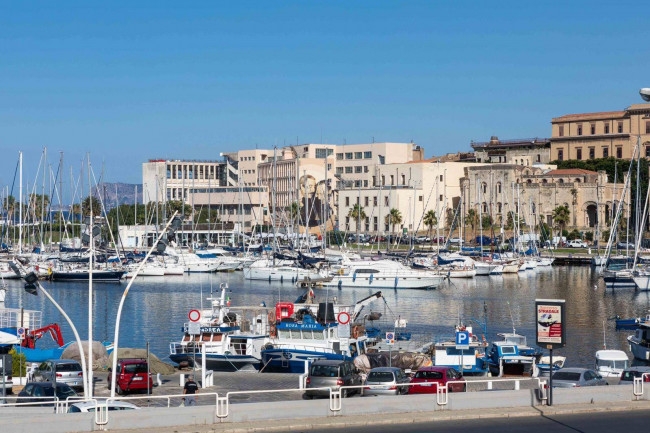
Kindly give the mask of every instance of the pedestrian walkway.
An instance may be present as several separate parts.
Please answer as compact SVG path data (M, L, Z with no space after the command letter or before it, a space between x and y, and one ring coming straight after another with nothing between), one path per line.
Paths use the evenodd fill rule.
M259 422L223 423L210 425L200 425L128 430L111 430L116 433L219 433L223 432L240 433L249 433L283 431L306 431L319 428L352 428L362 426L378 426L390 424L419 423L455 420L519 417L528 417L551 416L569 414L615 412L635 410L641 410L650 411L650 401L631 401L607 403L560 405L551 407L545 406L536 407L487 409L472 411L439 411L390 414L383 417L370 417L348 416L298 419L294 420L274 420Z

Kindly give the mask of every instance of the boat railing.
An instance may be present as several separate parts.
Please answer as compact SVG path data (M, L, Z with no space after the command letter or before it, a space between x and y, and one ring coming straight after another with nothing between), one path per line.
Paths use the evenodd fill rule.
M291 343L274 343L274 348L280 350L299 350L319 352L331 354L337 354L334 350L330 348L322 346L311 345Z
M201 353L201 345L192 342L185 344L180 343L176 342L172 342L170 345L170 354L174 355L179 354L197 354Z

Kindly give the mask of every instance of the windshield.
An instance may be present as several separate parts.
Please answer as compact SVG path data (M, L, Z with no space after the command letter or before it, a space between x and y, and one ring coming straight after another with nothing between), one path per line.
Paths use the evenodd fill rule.
M394 377L392 373L393 372L370 372L367 379L370 382L390 382L394 381Z
M522 346L526 345L526 337L520 336L507 336L504 340L510 343Z
M628 360L602 360L602 359L597 361L597 366L600 367L608 367L614 369L623 369L627 368L628 364Z
M140 363L136 364L128 364L124 366L124 372L130 374L147 373L147 364L145 363Z
M429 380L443 379L443 373L436 371L417 371L414 377L417 379L431 379Z
M501 346L501 350L504 355L515 354L516 354L516 350L514 346Z
M338 366L320 365L313 365L311 369L311 377L338 377Z
M562 372L561 371L554 373L552 377L553 379L554 380L563 380L568 381L577 382L580 380L580 376L581 374L577 372Z
M55 368L57 372L77 372L82 371L80 364L76 363L63 363L61 364L57 364L56 363Z
M61 384L57 384L57 397L60 399L65 399L68 397L76 396L77 395L75 391L70 387L67 385Z

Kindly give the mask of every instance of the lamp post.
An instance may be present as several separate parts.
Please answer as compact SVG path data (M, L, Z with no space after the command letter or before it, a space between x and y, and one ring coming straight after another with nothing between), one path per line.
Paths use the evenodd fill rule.
M181 218L177 216L178 212L176 210L150 249L145 257L141 262L133 276L124 291L120 301L117 314L115 327L114 342L113 357L111 373L111 398L115 398L116 384L116 373L119 345L119 334L122 309L127 295L132 285L142 268L149 258L154 249L157 249L162 252L166 249L167 242L161 241L171 224L172 229L169 233L167 240L173 238L175 231L181 227L182 222Z
M17 265L13 261L9 263L9 265L19 278L23 279L26 283L25 290L29 293L35 295L38 293L36 289L40 289L43 293L54 305L64 317L70 326L76 340L80 354L80 358L82 369L83 378L84 396L88 397L88 392L86 379L87 375L85 356L79 335L76 328L70 318L62 308L52 297L49 293L40 283L35 273L31 272L23 277Z

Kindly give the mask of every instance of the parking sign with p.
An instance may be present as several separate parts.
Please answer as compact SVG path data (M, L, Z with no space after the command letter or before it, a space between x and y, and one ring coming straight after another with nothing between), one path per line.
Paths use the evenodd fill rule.
M456 346L456 349L461 350L469 349L470 337L470 333L467 331L460 331L456 333L456 338L455 342Z

